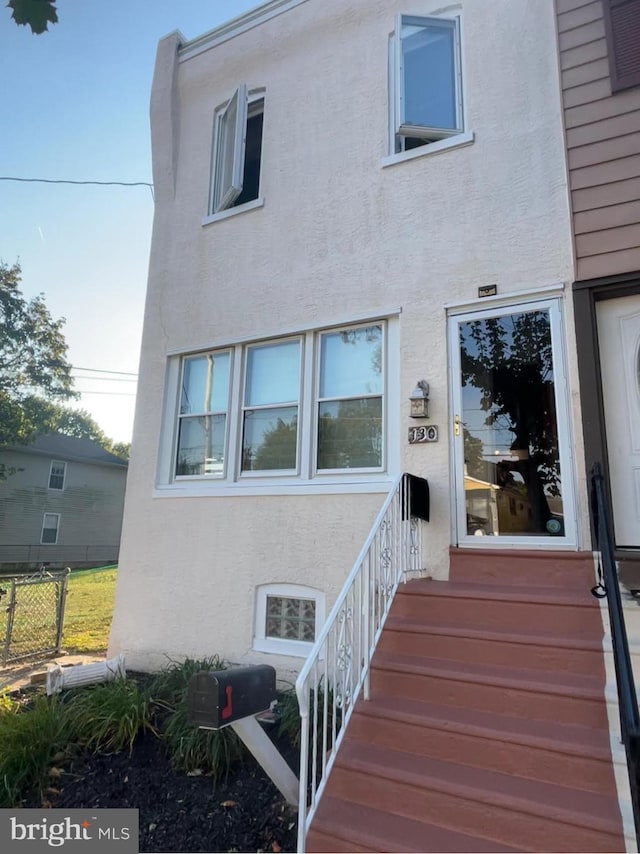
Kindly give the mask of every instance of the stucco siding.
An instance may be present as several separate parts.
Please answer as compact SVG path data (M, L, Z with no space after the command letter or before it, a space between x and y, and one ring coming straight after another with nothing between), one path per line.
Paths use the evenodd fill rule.
M461 5L466 129L475 135L472 143L388 166L388 44L396 13L427 15L440 8L428 0L346 2L310 0L284 14L175 65L176 36L160 44L152 100L152 139L157 197L135 427L111 649L125 652L139 666L157 665L164 653L219 652L235 660L258 656L250 649L256 584L295 581L325 590L329 607L360 548L394 475L405 469L429 478L433 505L423 563L428 574L446 577L451 539L448 372L446 306L457 302L478 305L478 287L495 283L499 296L563 285L574 278L552 1L466 0ZM388 382L394 442L386 471L372 483L371 494L244 494L179 496L162 475L167 433L175 429L167 368L174 355L366 318L388 316L396 329L397 351ZM214 112L243 81L249 88L264 87L264 129L260 193L265 206L205 225ZM431 423L440 426L440 441L430 445L407 444L409 395L419 378L431 383ZM575 423L579 423L575 365L569 344L568 394ZM168 115L180 115L168 132Z
M584 280L634 271L640 268L640 209L637 204L640 190L640 88L612 93L602 0L557 0L559 43L572 205L575 216L577 279Z

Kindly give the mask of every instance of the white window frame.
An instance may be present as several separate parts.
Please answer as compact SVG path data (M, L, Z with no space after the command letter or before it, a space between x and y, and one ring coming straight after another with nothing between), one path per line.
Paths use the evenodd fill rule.
M383 167L405 159L412 159L418 156L437 152L454 146L468 144L473 141L473 134L465 130L466 124L462 64L462 47L461 14L454 14L447 17L406 15L400 14L396 16L395 29L389 39L389 97L389 157L383 160ZM402 120L402 108L404 84L402 50L402 24L411 22L421 25L427 25L454 28L454 74L456 97L456 128L422 127L404 124ZM405 150L405 138L425 139L424 145Z
M252 647L256 651L296 657L306 657L313 646L312 642L269 637L266 634L267 599L269 596L293 599L306 599L315 601L315 627L314 640L325 623L325 594L319 589L303 585L287 583L261 584L256 590L254 621L254 634Z
M61 513L51 513L45 512L43 515L40 544L43 545L56 545L58 540L60 528L60 523ZM55 530L55 538L53 542L45 542L44 537L44 530ZM56 522L55 527L46 524L48 517L55 518Z
M233 373L234 355L233 350L229 348L217 348L202 352L186 354L181 360L179 373L178 396L176 410L175 439L172 464L173 476L176 481L199 479L206 477L218 480L226 478L228 469L229 445L229 430L231 381ZM180 428L181 421L196 417L212 417L218 415L225 415L225 427L223 457L224 461L222 474L208 473L201 475L178 475L177 471ZM185 366L189 358L194 358L211 355L215 356L229 353L229 387L225 410L213 410L206 412L180 413L180 409Z
M180 496L281 495L352 493L385 493L400 470L400 374L399 307L375 314L365 313L348 322L337 323L330 318L321 325L275 331L267 337L237 339L234 343L228 340L186 352L176 351L168 355L163 411L154 493L157 498ZM383 360L383 466L375 469L356 469L316 470L317 437L318 355L319 337L322 333L378 325L384 329ZM244 398L245 356L247 349L255 344L275 343L292 338L301 338L301 383L298 407L298 466L296 471L240 471L242 456L242 411ZM182 367L185 358L203 353L233 349L229 384L230 398L227 420L226 474L224 478L203 475L175 476Z
M314 408L313 451L313 477L320 477L346 473L378 473L386 470L387 462L387 397L386 392L387 384L386 380L387 368L387 325L382 320L369 323L351 324L340 327L317 331L316 340ZM381 398L382 434L382 442L381 465L376 467L356 468L318 469L319 412L321 403L326 402L358 399ZM322 336L352 330L369 328L375 326L380 326L382 335L381 382L381 392L377 394L364 394L357 396L335 397L320 397L321 356Z
M300 472L301 448L301 427L304 389L303 382L303 376L305 360L305 342L303 336L289 336L282 338L272 339L248 344L243 348L242 391L241 403L238 412L239 447L236 455L237 469L237 476L244 479L287 476L292 477L298 476ZM293 406L297 407L296 462L294 468L283 470L274 469L256 470L242 470L242 460L244 444L244 428L245 412L258 409L269 410ZM248 364L248 354L251 349L287 343L296 340L299 344L299 371L298 394L297 400L286 403L257 405L252 406L246 404L246 395Z
M51 460L48 483L48 489L56 492L64 490L66 481L66 469L67 465L65 461L55 460ZM51 482L53 477L60 477L60 472L54 472L54 467L62 467L62 486L52 486Z
M203 224L263 205L263 200L259 197L233 208L235 201L242 192L246 154L247 122L249 117L264 109L264 89L248 90L247 84L241 84L227 102L216 109L214 117L208 208ZM224 175L224 167L228 162L231 167L229 175ZM235 113L235 119L229 119Z

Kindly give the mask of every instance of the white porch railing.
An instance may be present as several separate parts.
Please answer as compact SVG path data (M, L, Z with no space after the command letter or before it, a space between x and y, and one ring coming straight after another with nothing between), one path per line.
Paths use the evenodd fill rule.
M403 474L398 477L383 505L355 563L296 681L296 689L301 719L300 787L298 821L298 852L304 852L307 832L317 807L356 700L362 690L365 699L369 699L369 665L399 583L410 573L422 571L422 528L420 520L411 513L411 475Z

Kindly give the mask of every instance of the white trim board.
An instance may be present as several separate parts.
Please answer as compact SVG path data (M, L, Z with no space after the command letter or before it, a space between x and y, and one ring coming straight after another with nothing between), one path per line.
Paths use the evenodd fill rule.
M262 3L252 9L197 37L180 45L178 52L178 61L182 62L192 58L203 52L231 39L277 16L286 12L308 0L271 0L268 2Z

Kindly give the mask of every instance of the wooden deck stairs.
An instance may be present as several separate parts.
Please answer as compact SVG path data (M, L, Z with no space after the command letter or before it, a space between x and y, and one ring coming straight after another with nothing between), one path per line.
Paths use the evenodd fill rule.
M591 554L453 550L449 581L415 580L399 588L372 664L370 701L358 701L307 838L308 852L498 852L505 851L604 852L625 850L611 755L605 693L601 619L598 602L590 595L594 569Z

